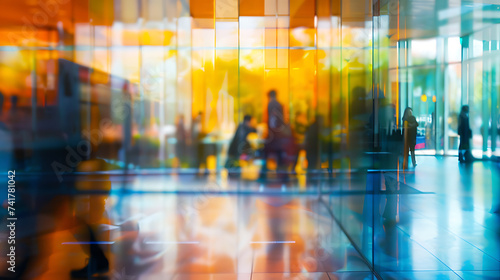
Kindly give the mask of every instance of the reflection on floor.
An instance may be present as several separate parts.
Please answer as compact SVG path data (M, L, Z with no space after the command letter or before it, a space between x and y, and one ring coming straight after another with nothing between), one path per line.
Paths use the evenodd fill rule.
M353 190L365 189L378 184L384 190L374 194L351 195L342 197L331 195L324 197L332 211L342 225L355 246L367 257L380 277L384 279L500 279L500 218L498 212L500 208L500 168L496 162L476 162L470 165L458 165L455 158L419 157L417 170L403 174L389 171L381 173L368 174L366 180L354 178L340 188ZM400 181L394 180L399 177Z
M53 229L36 235L37 260L30 265L30 275L37 279L70 279L70 271L85 266L88 248L68 225L76 212L91 214L96 201L105 201L105 216L98 219L100 224L95 231L110 263L110 272L91 279L370 279L377 277L384 279L500 279L500 226L498 214L491 213L500 208L499 169L491 162L477 162L472 165L459 167L454 158L419 157L417 170L405 173L395 171L336 174L333 178L307 181L306 188L300 187L294 178L285 182L243 182L218 176L202 177L173 175L111 176L112 191L109 196L90 192L73 197L72 202L59 217L38 216L35 225L54 223Z

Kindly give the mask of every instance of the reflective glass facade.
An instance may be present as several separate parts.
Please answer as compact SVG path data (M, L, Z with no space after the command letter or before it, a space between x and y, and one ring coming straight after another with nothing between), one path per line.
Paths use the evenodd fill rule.
M500 2L496 0L15 0L2 0L0 22L0 172L7 175L8 189L1 194L3 221L16 221L18 232L4 226L0 231L1 275L36 279L184 279L497 279L500 274L500 183ZM13 257L4 252L16 251L18 274L7 272ZM15 249L3 245L14 234L18 239Z
M417 154L455 154L458 147L457 124L460 107L468 103L471 109L472 149L477 157L498 155L498 47L497 5L490 4L443 2L379 1L259 1L253 3L243 1L133 1L50 1L39 4L24 2L6 5L11 12L20 16L26 8L31 12L20 19L5 19L2 31L2 79L0 91L4 94L4 111L8 111L11 96L18 96L18 107L43 114L37 117L30 113L28 125L42 135L46 129L43 112L62 107L66 96L76 95L70 103L75 108L63 114L85 131L98 130L102 139L101 156L134 168L197 167L201 164L217 171L223 168L232 134L245 114L255 117L260 139L265 138L267 92L274 88L278 93L278 101L284 105L284 118L295 132L297 126L312 124L315 115L323 116L328 131L323 132L325 149L338 154L334 158L325 154L320 158L323 166L349 168L340 163L349 145L351 132L361 121L371 124L374 134L367 149L384 150L380 137L384 130L380 114L385 109L395 110L394 127L402 127L401 118L405 107L412 106L419 124ZM203 150L196 163L182 158L175 132L181 118L186 135L191 136L196 118ZM107 129L100 128L98 122L103 119L110 120ZM77 83L66 89L68 79ZM358 104L362 114L356 117ZM186 137L186 148L192 147Z

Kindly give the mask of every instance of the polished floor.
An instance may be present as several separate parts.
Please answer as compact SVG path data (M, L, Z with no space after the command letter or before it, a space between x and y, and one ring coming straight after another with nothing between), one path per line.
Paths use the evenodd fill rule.
M126 176L113 174L103 179L94 175L81 175L80 189L85 188L85 178L95 186L111 181L111 192L107 194L94 188L70 196L70 200L59 199L64 210L53 216L38 215L32 223L40 230L36 235L37 261L31 263L29 279L70 279L70 271L85 266L88 257L85 237L79 236L77 228L84 223L98 225L94 231L110 263L110 271L94 279L360 279L500 279L500 217L496 213L500 208L500 168L495 162L482 161L460 166L455 159L424 156L417 158L418 168L409 172L393 170L324 174L317 174L311 178L294 177L286 180L243 181L220 175L198 176L186 174L163 175L145 172ZM87 222L74 223L75 216ZM50 230L42 230L47 224L53 224Z
M330 206L339 218L354 242L367 256L382 279L500 279L500 218L498 214L500 203L500 185L498 164L491 162L478 162L468 165L458 165L453 158L420 157L415 171L399 175L400 181L395 180L398 176L395 171L371 175L371 183L380 181L379 186L387 189L373 195L362 195L343 198L329 196ZM347 187L356 189L356 184ZM366 211L372 207L373 212Z

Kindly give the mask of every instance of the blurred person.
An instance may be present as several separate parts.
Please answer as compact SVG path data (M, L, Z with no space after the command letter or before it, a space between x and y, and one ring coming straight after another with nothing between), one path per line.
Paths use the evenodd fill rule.
M417 132L418 123L413 115L412 107L407 107L404 112L402 120L403 124L404 146L404 150L403 157L404 155L403 163L403 167L407 169L408 154L410 151L411 155L412 162L413 168L417 166L415 155L415 151Z
M293 140L296 148L295 155L292 168L294 171L298 164L302 165L301 164L301 160L299 157L300 151L304 149L305 134L308 128L308 120L307 115L306 113L302 111L298 111L295 116L294 123L293 136Z
M366 91L364 87L359 86L352 89L352 97L350 101L349 114L349 134L347 146L350 155L349 160L351 168L359 168L363 166L363 161L366 143L364 137L367 132L366 124L370 116L367 112L366 99Z
M384 151L391 151L391 147L388 144L392 134L396 128L396 108L394 104L390 103L384 105L380 108L379 115L379 131L381 134L381 143ZM384 103L389 101L385 100Z
M85 142L87 147L86 154L82 154L82 159L76 167L76 171L80 173L75 176L75 182L74 187L76 192L92 192L88 195L73 195L71 200L74 214L72 232L74 236L78 241L82 242L81 246L84 252L89 256L85 266L80 269L71 271L71 277L76 278L84 278L91 277L98 274L103 274L109 272L109 262L105 253L105 249L100 243L104 238L106 242L110 238L100 230L101 225L110 223L106 213L106 200L111 189L111 183L109 179L109 175L101 172L109 170L108 165L103 159L97 158L98 144L94 141L81 139L80 144ZM95 119L100 119L98 112Z
M250 144L247 138L250 133L256 133L257 131L252 122L253 118L249 115L245 115L242 123L239 124L232 140L229 146L228 151L228 158L226 164L226 168L239 167L239 160L242 155L248 155L252 153L252 149Z
M306 153L306 157L308 164L308 171L317 170L321 168L321 131L323 124L323 117L320 115L316 115L315 120L308 128L305 134L304 147Z
M459 153L459 162L464 162L472 160L472 156L470 152L470 140L472 137L472 130L470 129L469 116L469 105L463 105L459 116L458 127L458 135L460 136Z
M5 123L3 114L4 96L0 91L0 143L2 143L0 150L0 169L2 172L6 171L13 166L11 166L12 154L11 156L12 148L12 138L9 129Z
M105 252L106 251L98 241L108 241L109 237L99 230L102 224L109 224L106 213L105 206L109 191L111 190L111 183L107 174L96 174L96 172L108 170L107 163L102 159L98 159L93 152L92 156L87 160L82 161L77 167L77 172L84 172L89 174L78 176L75 185L77 191L91 192L96 191L100 193L91 193L86 199L84 196L77 196L73 197L73 204L75 216L75 226L73 229L74 237L82 243L81 247L88 256L88 261L83 268L71 271L72 278L84 278L91 277L97 274L103 274L109 272L109 262Z
M496 147L496 136L498 133L498 124L497 126L490 120L488 123L488 128L486 132L485 131L485 126L487 126L483 123L480 128L480 131L481 135L485 135L485 137L486 141L487 141L489 137L491 145L491 150L494 151L495 151Z
M364 87L357 86L359 87L355 87L352 91L352 99L350 105L349 111L350 119L353 120L363 120L366 114L367 109L366 106L366 91Z
M201 141L202 141L203 136L202 129L203 113L200 111L197 116L193 119L192 123L191 132L191 141L193 156L192 154L193 163L193 167L198 169L203 162L203 145Z
M297 112L295 116L294 133L294 138L297 144L300 145L304 142L305 134L308 128L308 121L307 116L305 112L300 111L298 112Z
M270 155L276 157L277 170L283 172L286 168L289 153L293 152L293 142L290 127L286 124L285 120L283 107L277 100L277 93L274 89L268 92L269 101L267 111L267 119L268 133L264 150L264 157L263 155L264 163L262 169L261 175L264 176L267 169L267 161ZM286 176L282 176L283 180Z
M18 108L18 97L14 95L11 98L11 106L6 120L10 129L12 138L13 150L13 157L14 155L13 164L13 168L20 170L24 170L26 167L27 147L26 142L29 130L28 126L32 124Z
M177 157L179 161L179 165L182 163L186 156L186 148L188 139L187 134L185 127L184 117L183 115L179 115L177 120L176 127L175 135L176 139L175 152Z
M73 212L70 210L71 198L68 194L74 187L74 180L69 176L73 171L72 167L80 162L81 158L75 146L70 146L69 142L63 136L63 132L55 132L50 145L33 145L33 153L41 155L36 163L39 172L24 172L21 177L16 177L20 181L16 181L16 214L18 218L16 228L18 233L16 237L16 257L17 261L15 278L22 279L31 279L46 272L52 263L50 259L56 252L52 243L46 241L56 238L57 233L69 229L71 225L71 216ZM15 130L17 125L20 130L31 123L21 117L16 118L22 114L16 113L17 100L13 100L14 112L10 112L11 121L19 121L11 127L13 138L19 137L14 135L20 132ZM14 168L10 166L11 170L19 171ZM57 129L59 125L53 124ZM22 148L21 145L14 149Z

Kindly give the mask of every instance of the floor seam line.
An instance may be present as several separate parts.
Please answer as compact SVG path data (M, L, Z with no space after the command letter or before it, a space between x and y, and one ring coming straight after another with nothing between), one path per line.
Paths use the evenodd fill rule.
M397 228L403 232L409 239L413 241L417 244L423 249L434 257L446 267L451 271L458 277L461 279L463 279L463 278L459 276L456 271L450 268L452 267L450 267L434 254L417 241L410 236L406 231L401 228L402 227L397 226Z
M333 213L330 208L329 208L321 197L319 197L320 204L322 204L327 210L334 221L346 237L365 263L368 267L373 275L378 279L382 280L383 278L375 271L374 267L362 253L358 246L354 243L353 239L347 233L345 229L338 220Z

